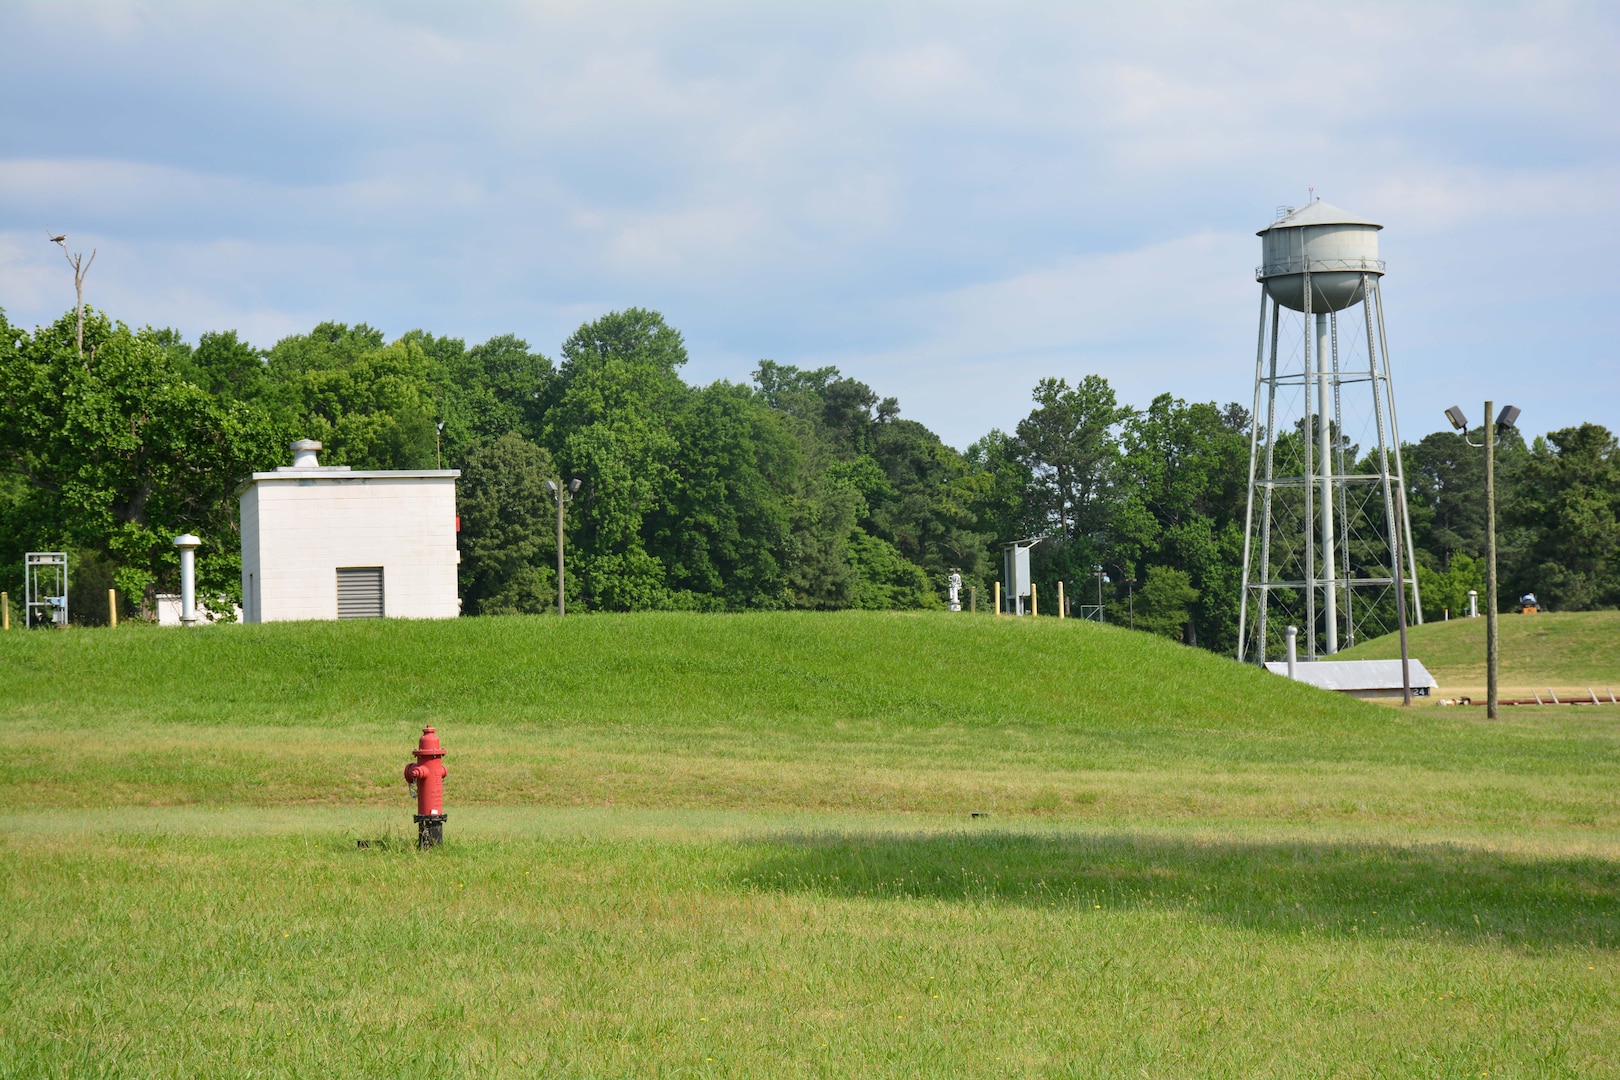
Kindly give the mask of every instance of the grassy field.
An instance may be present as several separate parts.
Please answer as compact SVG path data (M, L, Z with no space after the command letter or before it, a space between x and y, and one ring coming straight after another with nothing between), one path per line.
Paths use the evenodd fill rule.
M11 798L0 851L1 1076L51 1076L1455 1076L1616 1076L1620 1048L1620 708L1529 710L1494 725L1465 710L1401 711L1333 696L1152 637L1071 621L848 613L828 615L653 615L0 634L0 780ZM400 771L422 723L437 724L449 749L447 847L416 853Z
M1620 611L1588 612L1544 613L1532 616L1513 614L1499 616L1499 678L1504 696L1527 697L1535 690L1545 698L1550 688L1566 699L1593 687L1603 701L1610 687L1620 696ZM1482 695L1486 685L1485 654L1485 618L1432 622L1409 630L1409 652L1422 661L1440 684L1441 693ZM1341 653L1346 659L1379 659L1399 657L1398 636L1387 635Z

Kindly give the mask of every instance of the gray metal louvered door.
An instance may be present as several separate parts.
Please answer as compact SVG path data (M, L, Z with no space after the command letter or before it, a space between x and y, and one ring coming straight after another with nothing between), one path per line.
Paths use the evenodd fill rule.
M384 616L384 587L382 567L337 568L337 618L379 618Z

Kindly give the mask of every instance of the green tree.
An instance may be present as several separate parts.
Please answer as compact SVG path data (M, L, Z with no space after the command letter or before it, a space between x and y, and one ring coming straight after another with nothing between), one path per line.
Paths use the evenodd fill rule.
M663 608L673 604L664 564L648 551L643 526L646 515L659 507L669 486L671 463L679 447L669 425L691 391L676 373L688 358L680 335L655 312L634 308L612 313L580 327L562 346L563 361L557 402L547 414L544 439L567 474L585 479L586 489L573 505L574 535L589 605L608 610Z
M85 353L81 359L76 346L76 317L71 313L31 336L6 327L0 365L0 461L24 485L3 508L4 559L16 581L24 548L84 549L110 561L117 588L136 597L154 586L175 587L178 561L171 539L183 531L195 532L205 540L198 558L198 590L205 596L237 601L240 594L240 562L234 486L255 469L269 467L281 458L286 436L262 407L221 399L184 380L160 331L133 331L87 309L84 326Z
M807 547L819 553L823 582L837 583L836 598L824 593L811 603L914 606L935 604L952 567L960 567L969 583L984 571L986 534L977 530L973 503L982 485L967 461L921 424L900 418L896 399L880 398L864 383L842 377L831 367L807 371L763 360L754 376L762 399L795 418L811 480L807 487L817 493L821 512L805 516L817 525L843 520L840 492L853 497L853 527L844 532L844 553L832 556L832 545L821 541ZM897 585L863 589L862 583L880 580ZM910 586L916 579L930 582L921 592ZM894 564L889 548L909 566ZM882 540L882 548L868 543L870 539Z
M1072 389L1064 379L1042 379L1032 393L1037 406L1016 428L1020 455L1034 480L1034 490L1049 520L1056 526L1057 535L1067 540L1104 531L1111 507L1110 494L1119 452L1115 429L1132 415L1132 409L1118 405L1115 394L1104 377L1090 374Z
M1178 639L1183 639L1185 629L1191 619L1191 607L1199 598L1199 591L1192 586L1190 575L1183 571L1168 566L1156 565L1147 568L1142 585L1135 595L1135 622L1138 629Z
M301 436L323 442L323 463L373 469L433 468L436 462L435 425L442 388L442 367L418 338L405 338L385 346L381 332L361 324L352 328L340 323L322 323L309 334L291 336L277 343L268 353L268 372L275 385L270 396L281 423L298 428Z
M1119 570L1119 577L1133 577L1143 565L1161 564L1183 572L1199 598L1183 628L1183 640L1222 651L1235 647L1241 571L1242 519L1248 455L1247 412L1234 404L1222 409L1212 403L1188 403L1164 393L1155 399L1145 411L1132 414L1124 423L1118 485L1105 564Z
M461 552L459 575L464 614L475 615L538 613L553 609L556 603L554 503L545 482L556 477L549 454L514 431L489 442L476 445L467 453L457 494L461 531L457 541Z
M1549 608L1571 610L1620 606L1620 451L1615 436L1601 425L1588 423L1552 432L1536 440L1530 451L1511 518L1535 533L1520 570L1515 574L1515 591L1534 591Z
M1403 460L1409 484L1413 545L1421 552L1430 552L1442 574L1448 570L1454 555L1460 553L1478 560L1485 553L1484 454L1476 445L1471 445L1452 430L1431 433L1417 443L1403 446ZM1512 511L1529 451L1518 431L1511 429L1499 433L1496 457L1499 562L1504 568L1515 562L1530 539L1516 525ZM1475 444L1483 442L1483 429L1476 429L1467 436ZM1370 453L1363 463L1369 471L1376 471L1376 458Z
M1448 611L1452 618L1465 616L1469 610L1468 593L1474 590L1482 606L1486 596L1484 559L1472 557L1460 551L1454 551L1448 567L1440 570L1433 565L1435 561L1427 552L1421 552L1418 573L1419 588L1428 618L1433 622L1445 618Z
M873 609L916 608L937 608L943 606L943 602L923 569L905 558L895 546L880 538L872 536L857 528L851 536L849 546L855 581L850 607Z
M775 413L747 387L721 381L690 393L670 426L675 446L669 461L667 485L658 506L646 515L645 530L648 551L663 563L673 606L703 609L781 608L794 601L789 579L791 512L789 498L801 467L802 451L781 416Z

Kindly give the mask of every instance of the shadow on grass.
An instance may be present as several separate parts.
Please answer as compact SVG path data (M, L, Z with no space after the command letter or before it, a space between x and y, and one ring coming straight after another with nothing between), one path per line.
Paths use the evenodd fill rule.
M1495 941L1532 949L1562 946L1620 948L1620 863L1591 857L1536 858L1478 852L1441 846L1401 847L1375 844L1249 843L1195 842L1144 836L1040 837L1004 832L883 836L787 835L757 844L757 857L738 874L736 885L753 890L859 898L986 902L1061 909L1182 911L1220 922L1266 932Z

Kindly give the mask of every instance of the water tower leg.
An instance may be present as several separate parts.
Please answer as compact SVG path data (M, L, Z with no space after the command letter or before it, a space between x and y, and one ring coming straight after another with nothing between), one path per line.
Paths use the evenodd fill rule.
M1390 560L1391 577L1398 609L1403 605L1402 593L1404 589L1399 557L1400 545L1397 530L1399 526L1395 511L1395 497L1387 443L1383 395L1380 390L1379 350L1374 343L1374 316L1372 308L1373 286L1364 278L1363 290L1364 294L1363 304L1367 329L1370 384L1373 400L1379 468L1379 481L1382 491L1388 556Z
M1339 437L1335 439L1334 470L1339 479L1336 485L1339 536L1338 543L1346 561L1340 581L1343 586L1343 622L1347 647L1354 647L1356 640L1352 580L1354 567L1350 560L1350 518L1347 496L1348 482L1344 479L1348 474L1345 458L1345 444L1349 441L1344 435L1342 415L1342 387L1340 373L1337 313L1330 315L1330 332L1332 340L1333 414L1335 430Z
M1255 652L1256 663L1263 666L1266 661L1268 649L1268 622L1270 587L1271 532L1273 520L1273 505L1275 458L1275 432L1278 343L1281 305L1273 303L1270 333L1270 347L1267 384L1266 457L1265 461L1260 566L1259 613L1257 623L1257 646Z
M1316 419L1311 398L1316 376L1312 311L1314 287L1308 269L1303 275L1304 314L1302 399L1305 512L1304 516L1304 541L1305 623L1307 658L1312 661L1316 660L1317 622L1317 592L1320 582L1317 576L1316 497L1317 490L1315 432Z
M1338 651L1337 593L1332 454L1331 447L1333 436L1329 405L1331 376L1325 361L1329 353L1329 322L1327 312L1315 314L1317 373L1319 454L1322 480L1320 496L1322 571L1324 610L1325 652L1331 656Z
M1244 662L1251 577L1251 553L1254 519L1254 494L1258 443L1260 396L1263 387L1265 332L1265 320L1267 297L1262 284L1259 321L1257 333L1257 355L1251 420L1250 455L1247 480L1245 524L1240 591L1240 618L1236 658L1239 663Z
M1422 626L1423 618L1420 593L1417 584L1417 570L1410 526L1409 509L1404 478L1404 467L1394 399L1392 379L1382 305L1380 281L1375 278L1372 282L1372 291L1377 309L1379 348L1382 354L1384 379L1388 402L1391 440L1400 508L1400 523L1404 538L1405 564L1409 581L1403 584L1403 590L1410 586L1416 623Z

